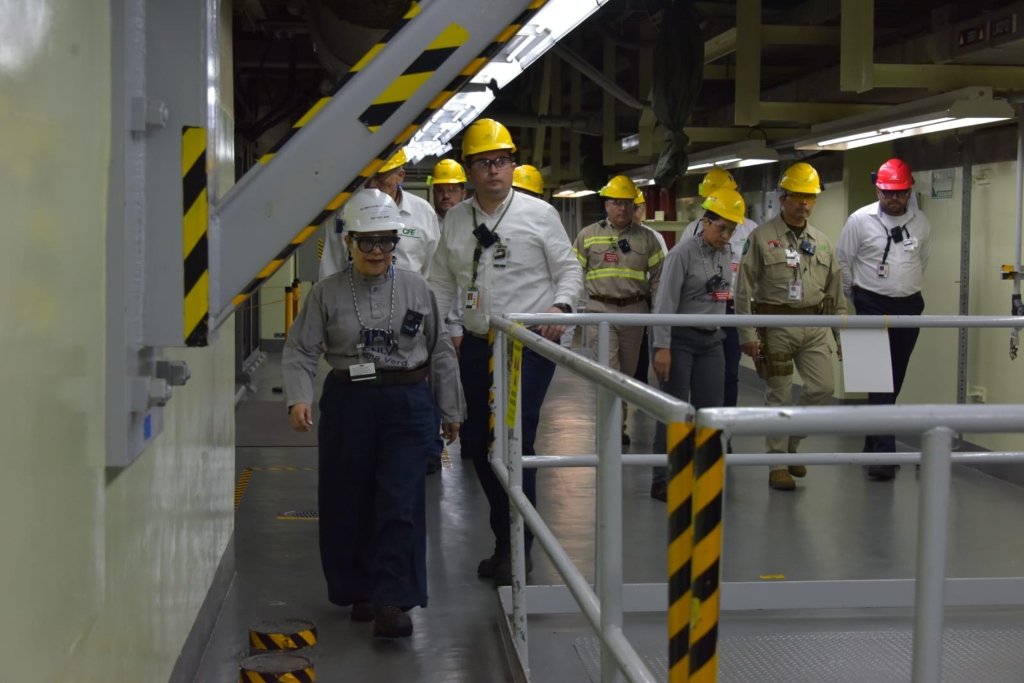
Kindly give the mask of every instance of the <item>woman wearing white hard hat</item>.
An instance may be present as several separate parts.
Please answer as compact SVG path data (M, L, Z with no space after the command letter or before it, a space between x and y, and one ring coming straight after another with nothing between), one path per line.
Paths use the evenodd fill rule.
M311 405L321 348L332 369L324 384L320 405L319 444L319 531L321 560L331 603L351 607L353 621L374 621L374 636L394 638L412 635L412 623L406 611L427 605L424 459L436 434L435 401L448 444L456 437L465 412L456 354L432 292L421 274L393 267L392 260L402 226L394 200L377 189L364 189L354 194L343 208L344 236L351 260L348 268L316 283L290 330L283 354L283 369L290 421L296 431L312 429Z

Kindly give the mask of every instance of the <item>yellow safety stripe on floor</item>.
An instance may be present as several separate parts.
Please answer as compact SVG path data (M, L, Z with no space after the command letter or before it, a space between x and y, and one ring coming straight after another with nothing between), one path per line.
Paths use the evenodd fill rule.
M237 511L241 500L248 485L253 469L243 469L235 488L234 501L234 510Z
M694 424L682 422L670 422L667 426L669 469L667 504L669 523L668 573L669 581L669 610L668 614L669 640L669 683L687 683L689 674L689 634L691 599L692 506L691 497L693 482Z
M314 683L315 679L315 670L311 667L303 669L279 674L262 673L250 671L244 671L240 672L240 679L241 683Z
M206 129L199 127L184 126L182 131L183 244L184 298L184 338L187 346L206 346L208 342L209 310L208 203L206 160Z
M315 628L292 633L266 633L250 628L250 640L252 648L259 650L294 650L307 648L315 646L317 642L317 632Z
M336 94L383 49L386 44L421 11L418 2L413 2L406 14L343 76L329 94L316 102L269 151L260 158L260 163L266 164L298 131L312 120L315 116L332 98Z
M453 96L464 87L517 32L526 23L546 4L547 0L536 0L474 60L461 72L395 140L365 167L356 178L321 211L307 227L303 228L287 247L258 274L232 301L232 306L237 307L253 294L268 278L274 274L295 251L307 239L359 189L376 174L377 170L413 136L427 120ZM404 25L420 11L415 2L401 22L388 33L340 82L334 93L338 92L357 70L363 68ZM260 161L264 163L298 130L294 128ZM304 125L330 98L324 98L299 121Z
M719 593L722 544L722 509L725 469L721 430L702 428L696 433L693 478L693 547L691 588L692 600L690 631L690 683L714 683L717 678L717 637L719 613Z

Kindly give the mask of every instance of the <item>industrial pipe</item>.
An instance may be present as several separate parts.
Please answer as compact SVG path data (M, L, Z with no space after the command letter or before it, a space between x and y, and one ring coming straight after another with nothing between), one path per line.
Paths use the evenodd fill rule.
M292 284L292 314L293 320L298 316L299 312L301 298L300 295L301 282L297 277Z
M284 305L285 313L285 331L284 336L287 341L288 335L294 319L293 300L293 292L291 286L286 286L285 291Z

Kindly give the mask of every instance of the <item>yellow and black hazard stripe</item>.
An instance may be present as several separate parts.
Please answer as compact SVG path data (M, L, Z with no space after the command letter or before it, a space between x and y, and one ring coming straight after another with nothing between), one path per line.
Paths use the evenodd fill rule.
M669 683L687 683L689 674L689 636L691 597L691 555L693 544L693 534L691 525L692 503L694 439L694 424L685 422L672 422L667 425L669 468L667 499L669 522L668 573L669 581L669 609L668 616L669 638Z
M324 249L324 238L320 237L317 242L317 250L318 260L322 260L323 253Z
M249 483L253 470L254 469L247 468L242 470L238 481L235 488L234 499L234 510L237 511L241 500Z
M371 160L358 176L321 211L231 302L236 308L253 294L317 229L347 201L349 197L375 175L378 169L419 130L422 125L455 94L464 87L545 4L549 0L535 0L523 13L488 45L448 86L431 101L426 109L375 158ZM419 12L419 6L415 1L404 17L342 78L332 94L319 100L260 161L264 164L326 105L330 100L352 77L366 66ZM463 35L461 45L468 37L464 30L459 34L450 26L448 31L442 32L424 54L433 53L427 61L416 60L396 82L402 82L404 76L416 74L414 79L403 81L407 84L416 81L424 84L434 72L412 71L432 62L435 70L459 47L450 45L456 35ZM365 121L374 129L383 123L372 107L364 113ZM404 102L395 100L385 103L378 97L379 104L388 104L392 113ZM405 87L406 99L416 90ZM384 94L397 92L390 88Z
M291 653L268 653L254 655L243 659L240 663L239 670L239 683L313 683L316 679L314 666L309 658Z
M495 446L495 437L496 417L494 408L496 399L494 377L495 369L494 352L494 347L495 335L493 330L488 330L488 343L489 347L488 368L489 389L488 400L488 405L490 406L488 426L489 432L489 455L493 454Z
M317 644L317 629L314 623L310 621L293 619L262 622L249 629L250 644L253 650L267 651L282 650L298 650L312 647Z
M722 547L722 515L725 469L725 461L720 430L702 428L696 433L693 478L693 540L692 577L692 602L690 632L690 683L714 683L717 677L717 635L720 601L720 566Z
M187 346L206 346L208 342L209 322L209 260L208 237L208 205L206 159L206 129L199 127L184 126L182 130L183 245L184 273L184 338Z

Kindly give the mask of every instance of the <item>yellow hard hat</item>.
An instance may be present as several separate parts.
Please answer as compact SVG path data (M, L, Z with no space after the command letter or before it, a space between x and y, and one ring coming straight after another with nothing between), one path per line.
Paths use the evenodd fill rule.
M386 173L396 168L403 166L407 161L407 157L403 147L401 148L378 169L377 173L380 174Z
M646 203L645 196L640 188L637 188L636 197L634 201L634 205L643 205Z
M464 169L457 161L450 159L443 159L436 164L433 170L431 184L459 184L466 183L467 179Z
M617 175L609 180L607 184L600 190L600 196L609 199L631 199L635 201L636 197L637 189L634 183L628 176L622 175Z
M714 213L727 220L736 223L742 223L745 217L746 207L745 202L741 194L734 189L721 188L711 193L702 204L703 208Z
M522 165L516 167L513 172L512 186L540 195L543 194L543 177L539 170L531 165Z
M721 189L737 190L738 186L733 176L729 171L719 168L712 168L704 177L698 188L700 196L706 198L716 190Z
M780 183L780 188L794 193L809 194L817 194L821 192L821 185L818 173L811 165L803 162L799 162L787 168Z
M505 149L512 153L516 152L516 148L508 131L503 125L492 119L479 119L470 125L464 135L462 143L462 158L465 159L476 154L489 151Z

